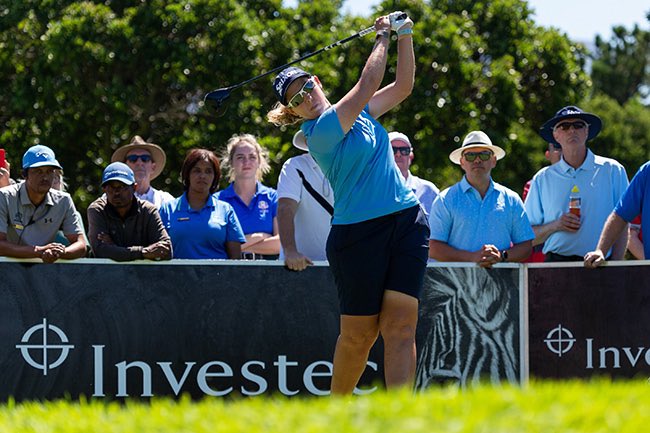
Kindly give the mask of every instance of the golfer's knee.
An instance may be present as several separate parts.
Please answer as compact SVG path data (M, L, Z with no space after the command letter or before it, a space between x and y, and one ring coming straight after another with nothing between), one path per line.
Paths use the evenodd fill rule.
M364 348L370 349L378 337L378 330L374 329L375 330L357 331L350 331L342 333L339 337L339 343L347 347Z

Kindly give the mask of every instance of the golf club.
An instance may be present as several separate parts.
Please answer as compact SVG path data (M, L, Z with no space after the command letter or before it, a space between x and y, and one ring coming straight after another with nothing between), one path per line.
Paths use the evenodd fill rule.
M216 89L206 94L203 101L210 104L213 108L218 110L230 95L232 91L254 81L284 69L289 66L314 56L323 52L344 44L354 39L362 37L374 31L374 26L362 30L348 37L333 43L313 52L306 54L299 58L242 82L228 87ZM406 12L397 16L397 19L405 19L407 16Z

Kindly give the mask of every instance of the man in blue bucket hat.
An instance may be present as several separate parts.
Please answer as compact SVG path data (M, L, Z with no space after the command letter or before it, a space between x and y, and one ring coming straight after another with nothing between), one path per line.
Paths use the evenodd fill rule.
M135 193L137 186L134 173L129 166L121 162L113 162L105 168L102 178L102 187L105 194L93 202L88 208L89 237L95 256L99 258L109 258L116 261L127 261L143 259L160 260L172 259L172 248L171 241L164 227L157 209L152 203L136 197Z
M0 189L0 256L20 258L39 258L46 263L52 263L59 259L72 259L86 256L86 245L83 228L70 195L52 188L55 176L55 170L62 168L51 149L43 145L37 145L29 148L23 156L22 167L23 182ZM67 246L54 241L60 229L71 244Z
M540 128L539 134L547 142L561 145L563 155L559 162L541 169L533 178L525 203L525 208L535 234L533 245L544 243L543 251L547 262L570 261L583 261L585 254L596 249L601 230L606 220L628 186L628 178L624 167L614 159L595 155L587 146L587 141L596 137L602 128L602 121L597 115L586 112L576 106L568 106L561 109ZM606 254L610 259L619 260L623 257L627 242L627 230ZM570 199L581 208L569 209Z

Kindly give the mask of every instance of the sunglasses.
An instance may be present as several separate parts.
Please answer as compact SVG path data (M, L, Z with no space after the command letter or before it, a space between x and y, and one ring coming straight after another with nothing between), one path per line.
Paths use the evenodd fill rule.
M555 143L551 143L553 148L557 150L561 150L562 148L563 147L559 144L554 142Z
M127 162L136 163L138 159L145 163L152 161L152 157L149 155L144 154L140 155L137 155L133 154L135 155L130 155L126 157Z
M407 156L410 154L411 150L411 148L409 147L392 147L393 153L398 153L403 156Z
M487 161L492 157L493 153L490 151L485 150L487 151L475 152L467 152L463 154L464 159L469 162L473 162L475 161L477 157L482 161Z
M288 108L294 108L301 104L304 100L305 95L310 93L314 90L315 86L314 80L310 78L310 79L306 81L302 87L289 101L287 105Z
M558 124L553 128L556 129L560 129L564 131L568 131L572 125L575 130L579 130L584 128L587 127L587 123L586 123L582 121L574 121L572 122L565 122Z

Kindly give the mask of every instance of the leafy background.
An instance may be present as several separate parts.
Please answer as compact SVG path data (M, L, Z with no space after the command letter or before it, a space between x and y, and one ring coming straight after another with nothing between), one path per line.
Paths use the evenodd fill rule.
M536 25L525 0L413 0L383 1L365 17L343 14L340 1L301 0L295 8L284 7L281 0L144 0L67 1L63 0L0 0L0 78L4 86L0 96L0 147L4 147L18 177L22 153L37 142L52 147L60 160L77 206L83 209L100 194L99 179L114 150L138 134L164 148L168 157L166 169L153 185L179 195L182 189L178 174L186 151L196 146L220 150L232 134L252 132L269 151L273 169L264 182L275 187L281 163L298 152L290 145L294 128L276 128L264 118L274 101L270 78L258 80L231 93L226 114L218 116L201 102L205 92L248 79L350 35L372 24L373 17L397 9L406 10L415 22L416 82L412 97L381 119L386 128L408 134L414 143L416 155L413 171L443 188L457 182L463 174L447 157L470 130L481 129L508 152L493 173L494 179L520 192L525 182L544 165L545 144L535 131L562 106L576 104L603 117L605 129L589 146L599 155L614 157L624 164L630 177L650 156L650 113L648 94L650 70L650 31L646 28L615 28L611 40L596 38L592 52L555 30ZM340 99L357 80L374 41L368 36L306 60L300 66L319 75L331 102ZM395 50L393 46L385 83L394 77Z

